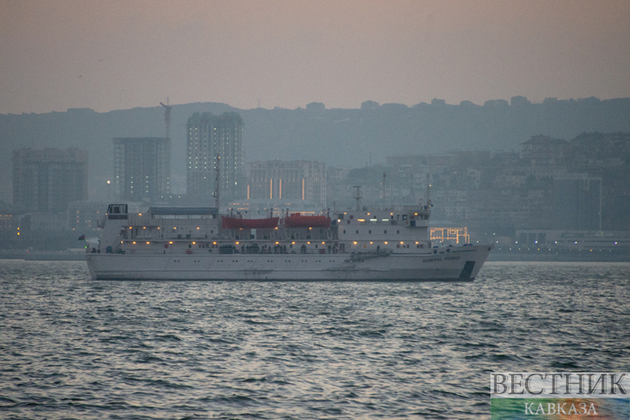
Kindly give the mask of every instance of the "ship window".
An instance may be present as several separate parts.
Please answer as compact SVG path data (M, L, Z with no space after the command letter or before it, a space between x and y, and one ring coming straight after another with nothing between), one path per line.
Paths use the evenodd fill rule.
M384 234L387 234L387 230L384 230Z
M360 233L358 232L360 231L356 230L356 234Z
M343 230L343 234L346 234L346 230Z
M371 230L368 231L370 235L372 232Z

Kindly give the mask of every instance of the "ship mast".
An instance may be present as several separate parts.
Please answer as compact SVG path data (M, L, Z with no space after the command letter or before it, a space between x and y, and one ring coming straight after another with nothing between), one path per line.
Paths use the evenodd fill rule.
M217 209L217 211L219 211L220 201L220 157L221 156L217 155L216 160L216 169L215 186L215 190L214 194L215 200L215 206Z
M361 198L362 200L361 186L354 186L356 189L354 196L354 197L356 201L356 211L360 211L361 209Z
M385 204L385 189L386 173L384 172L383 171L382 189L382 197L383 209L384 211L386 207Z

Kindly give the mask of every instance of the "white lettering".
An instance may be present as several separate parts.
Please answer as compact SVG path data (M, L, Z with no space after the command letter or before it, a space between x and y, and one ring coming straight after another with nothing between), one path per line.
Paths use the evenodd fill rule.
M580 403L579 406L579 414L581 415L585 415L587 412L586 407L586 403Z
M561 403L563 404L558 403L558 405L557 410L558 414L567 414L564 410L564 405L565 407L566 403Z
M525 415L529 415L528 414L534 415L533 411L532 413L532 408L534 403L525 403ZM529 414L528 412L529 410Z

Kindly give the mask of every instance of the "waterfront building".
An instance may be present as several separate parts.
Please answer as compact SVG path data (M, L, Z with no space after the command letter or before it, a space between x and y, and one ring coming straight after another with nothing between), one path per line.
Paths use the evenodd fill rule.
M67 211L66 225L67 229L83 233L94 232L99 230L97 224L99 219L101 219L105 213L107 208L107 203L102 202L80 201L69 203Z
M251 162L247 199L260 199L271 200L275 199L313 202L325 207L327 195L327 177L326 164L313 161L274 161Z
M131 138L114 138L114 185L116 196L119 200L156 202L162 200L170 193L171 142L169 138L135 137Z
M13 151L13 202L16 209L23 212L65 212L68 203L74 201L87 200L88 192L88 155L87 151L76 149L59 150L53 149L36 150L29 148Z
M209 113L196 113L188 119L187 128L187 196L207 205L214 205L212 198L216 188L217 155L220 157L219 162L220 184L219 193L222 200L227 202L243 195L243 146L242 141L243 121L239 114L227 112L220 116Z
M577 173L579 174L568 174L562 177L554 178L553 183L553 225L554 229L570 230L602 230L602 178L598 177L592 177L587 174Z

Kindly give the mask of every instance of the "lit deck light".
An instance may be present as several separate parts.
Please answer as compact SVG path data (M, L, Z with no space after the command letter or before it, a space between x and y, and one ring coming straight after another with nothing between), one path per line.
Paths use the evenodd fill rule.
M134 241L131 243L135 245L137 243Z
M148 241L145 243L148 245L151 243Z

